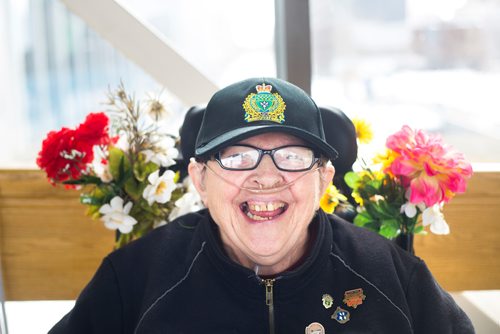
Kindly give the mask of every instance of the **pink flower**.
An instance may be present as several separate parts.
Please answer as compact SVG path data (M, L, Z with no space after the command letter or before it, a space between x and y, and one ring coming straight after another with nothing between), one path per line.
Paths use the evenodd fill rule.
M457 193L465 192L467 180L472 176L472 166L465 160L463 155L444 143L440 137L426 134L423 130L414 130L405 125L400 131L388 137L386 146L393 151L394 159L390 165L384 170L401 179L403 187L410 188L410 202L414 204L424 202L427 207L443 202L447 202Z

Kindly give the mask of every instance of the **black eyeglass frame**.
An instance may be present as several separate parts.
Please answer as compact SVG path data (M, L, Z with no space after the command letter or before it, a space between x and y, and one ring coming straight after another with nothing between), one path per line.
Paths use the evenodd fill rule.
M255 165L251 168L239 168L237 169L224 166L221 161L220 155L220 151L215 154L212 158L218 163L220 167L226 170L235 171L245 171L252 170L256 169L259 165L264 155L269 155L275 166L278 170L288 172L301 172L310 170L315 164L321 161L319 153L314 149L308 146L304 145L286 145L274 148L269 150L265 150L251 145L245 144L236 144L230 146L237 146L248 147L254 149L259 152L259 156ZM314 157L309 167L295 170L286 169L279 167L274 159L274 153L279 150L288 147L301 147L309 149L314 153Z

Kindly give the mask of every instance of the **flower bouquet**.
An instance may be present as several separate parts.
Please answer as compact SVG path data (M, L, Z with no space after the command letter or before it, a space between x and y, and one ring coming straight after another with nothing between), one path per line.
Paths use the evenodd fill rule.
M430 135L421 130L416 130L404 125L401 130L386 139L386 153L377 156L371 166L363 162L361 170L346 173L344 180L352 190L352 195L357 205L357 213L353 220L356 225L365 227L377 232L387 238L392 239L400 235L407 235L425 233L425 227L430 226L431 233L440 234L448 234L450 230L442 212L443 205L451 200L455 194L465 192L467 181L472 175L471 165L465 160L463 155L444 143L440 136Z
M69 188L81 190L80 201L88 206L87 215L95 219L101 219L107 228L119 231L116 244L118 248L139 237L156 227L164 224L182 214L200 209L202 204L188 178L180 183L180 173L174 169L179 150L175 149L176 138L162 130L160 123L167 113L164 106L158 98L149 98L145 102L137 101L126 93L121 84L116 91L109 93L108 100L109 111L89 114L84 122L73 129L64 127L60 130L49 132L38 155L37 165L46 172L48 179L53 185L62 184Z

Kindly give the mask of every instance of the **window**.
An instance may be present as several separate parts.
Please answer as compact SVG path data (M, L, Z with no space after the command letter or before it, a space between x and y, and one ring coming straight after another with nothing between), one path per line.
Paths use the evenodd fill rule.
M60 0L26 1L0 0L6 7L0 14L0 37L8 41L0 46L0 68L2 73L9 73L0 77L0 88L5 98L4 106L0 111L1 118L0 167L15 168L24 167L35 168L36 155L47 132L65 126L73 126L81 122L89 112L102 110L108 88L115 88L122 80L128 92L136 93L138 98L143 92L167 90L123 56L106 41L102 39L79 18L67 10ZM265 0L242 2L227 0L204 1L200 0L172 1L150 1L124 0L120 3L135 15L165 36L171 46L214 82L222 86L250 76L276 76L274 54L274 6ZM169 96L174 114L181 115L190 106L184 106L173 96ZM177 117L177 128L182 118Z
M121 4L139 18L147 22L164 35L169 43L174 47L190 62L213 81L221 87L249 77L276 76L274 45L274 2L269 0L236 1L232 0L185 0L181 1L175 0L158 1L152 0L119 0Z
M404 124L441 134L447 142L466 154L467 158L474 162L500 162L500 96L496 91L500 83L500 2L493 0L449 0L431 1L409 0L358 0L352 1L332 0L310 0L311 8L313 81L312 94L320 104L332 105L340 108L350 116L358 116L372 122L375 134L371 149L382 149L386 136L396 131Z
M22 167L35 168L36 155L47 132L58 129L63 126L74 126L83 121L88 112L105 110L106 94L109 88L115 89L122 80L128 92L136 92L160 91L161 87L139 68L125 58L107 42L102 39L80 19L68 11L61 2L54 0L29 1L25 0L0 0L4 9L0 13L0 39L8 42L0 44L0 86L2 106L0 110L0 168L17 168Z

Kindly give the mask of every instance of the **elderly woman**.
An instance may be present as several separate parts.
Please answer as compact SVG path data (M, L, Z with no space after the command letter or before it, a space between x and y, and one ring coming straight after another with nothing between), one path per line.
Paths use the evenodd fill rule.
M207 209L180 218L106 257L92 280L80 295L73 310L56 325L50 333L352 333L473 333L471 322L448 294L439 287L423 262L370 231L359 228L335 216L325 214L319 207L319 199L334 176L336 150L325 141L320 111L310 97L294 85L278 79L259 78L246 80L227 87L216 93L207 105L196 142L195 157L188 166L189 174Z

